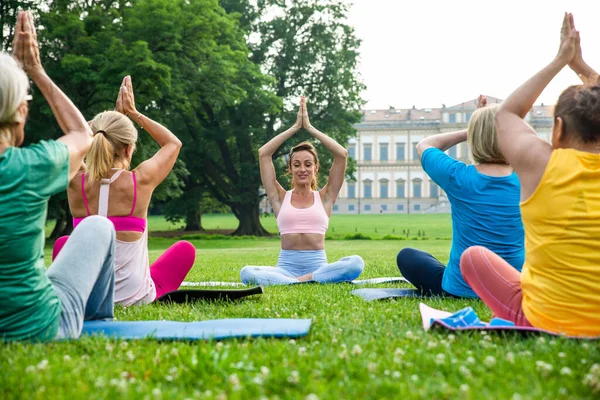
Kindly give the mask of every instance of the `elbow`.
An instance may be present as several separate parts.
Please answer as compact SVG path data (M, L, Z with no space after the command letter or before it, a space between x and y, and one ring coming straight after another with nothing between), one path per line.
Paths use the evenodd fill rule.
M348 151L346 148L343 148L339 156L339 157L343 159L347 159L348 157L349 152Z
M419 156L420 158L420 156L424 150L425 144L425 139L424 139L420 141L419 141L416 146L416 151Z
M258 150L258 154L259 158L262 158L271 157L271 153L270 155L263 146Z
M180 150L182 148L182 144L181 140L180 140L177 138L175 138L173 142L173 143L178 150Z

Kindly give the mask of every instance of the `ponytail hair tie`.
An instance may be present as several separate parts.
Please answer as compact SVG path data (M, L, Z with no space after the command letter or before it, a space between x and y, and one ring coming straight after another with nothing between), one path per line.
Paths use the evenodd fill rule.
M103 134L106 138L106 132L103 130L99 130L93 135L96 136L98 134Z

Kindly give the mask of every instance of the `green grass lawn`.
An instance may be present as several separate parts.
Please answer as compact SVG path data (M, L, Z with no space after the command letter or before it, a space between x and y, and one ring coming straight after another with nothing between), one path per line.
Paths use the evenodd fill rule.
M150 340L128 342L94 338L62 343L36 344L13 343L1 345L0 370L0 398L81 399L95 398L172 399L200 398L239 399L267 398L322 399L385 398L390 399L566 399L599 398L600 389L600 354L600 344L545 336L524 338L514 335L449 334L423 331L418 310L419 299L407 299L369 303L350 295L352 285L339 284L265 288L265 295L234 303L198 303L191 305L153 305L116 309L118 320L165 319L187 321L226 318L312 318L313 324L308 336L297 340L265 339L161 343ZM276 262L279 246L277 239L239 239L235 240L193 240L199 252L188 280L239 281L239 270L245 264L272 265ZM395 255L403 246L410 246L428 250L445 262L450 246L449 240L390 241L386 240L351 241L333 240L326 243L328 258L332 261L345 255L358 254L367 261L363 277L396 276ZM425 300L432 307L454 311L470 305L486 320L491 312L478 300ZM174 240L155 238L150 240L150 258L155 260ZM358 220L365 226L377 226L379 215ZM445 222L438 232L449 232L449 224Z

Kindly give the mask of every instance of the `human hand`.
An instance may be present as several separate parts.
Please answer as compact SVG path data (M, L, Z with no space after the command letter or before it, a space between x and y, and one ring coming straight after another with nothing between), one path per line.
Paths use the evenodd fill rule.
M482 95L479 95L477 102L477 109L485 107L487 104L487 100L486 96Z
M37 36L31 13L27 11L19 11L18 14L13 43L12 45L13 57L19 61L24 71L33 78L35 75L44 71L41 63Z
M582 51L580 41L579 33L578 32L575 44L575 52L573 57L570 63L569 62L569 66L576 70L579 65L585 64L582 55ZM575 29L574 19L572 14L569 14L569 19L572 29ZM562 39L562 31L561 33L561 41Z
M125 76L121 85L116 105L116 110L130 117L136 117L138 113L135 107L134 95L131 78L130 76Z
M303 95L301 98L302 124L304 129L307 129L312 128L309 118L306 103L306 99Z
M297 118L293 126L294 129L299 130L302 128L302 100L298 110L297 117Z
M573 21L572 14L568 13L565 13L561 30L560 39L560 45L558 54L556 58L565 64L565 65L571 63L576 53L577 48L577 44L579 41L579 32L576 31L573 25Z

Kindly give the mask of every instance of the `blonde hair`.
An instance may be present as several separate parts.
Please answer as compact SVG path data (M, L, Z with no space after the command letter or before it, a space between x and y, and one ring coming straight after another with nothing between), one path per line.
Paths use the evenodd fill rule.
M309 142L305 141L293 147L290 152L288 160L288 173L291 173L292 167L292 162L293 156L297 153L301 151L308 151L313 157L315 165L318 169L319 162L318 161L318 155L315 147ZM315 172L312 178L311 183L311 189L315 191L318 187L317 181L319 173ZM294 181L292 175L291 184L293 190L294 186Z
M467 141L469 148L469 156L472 161L479 164L494 163L507 163L499 148L496 133L495 118L499 105L495 104L478 109L473 113L468 125L467 132Z
M17 61L7 53L0 51L0 144L10 146L15 145L15 140L12 136L10 127L15 124L22 123L21 114L17 111L21 105L26 99L29 86L29 82L27 76Z
M127 148L131 145L135 149L138 133L134 125L130 119L124 115L116 111L106 111L99 114L91 121L90 126L94 135L92 146L86 157L86 173L91 181L99 181L107 175L116 162L121 161L127 162L125 157Z

